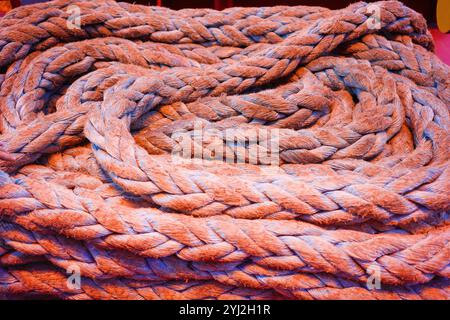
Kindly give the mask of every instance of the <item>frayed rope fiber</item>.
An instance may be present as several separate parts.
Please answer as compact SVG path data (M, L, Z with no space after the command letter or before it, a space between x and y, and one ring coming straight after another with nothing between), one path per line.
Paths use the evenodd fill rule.
M17 8L0 20L0 126L0 297L48 297L67 299L450 299L449 158L450 69L432 54L433 42L422 16L398 2L356 3L340 10L304 6L286 7L174 10L106 1L56 1ZM246 155L265 148L246 139L254 131L267 143L277 142L278 161L275 165L262 156L251 162ZM79 270L79 285L68 285L68 270ZM178 150L200 150L202 161ZM216 154L217 146L226 150L226 158ZM378 275L379 287L367 285ZM245 144L226 137L245 137Z

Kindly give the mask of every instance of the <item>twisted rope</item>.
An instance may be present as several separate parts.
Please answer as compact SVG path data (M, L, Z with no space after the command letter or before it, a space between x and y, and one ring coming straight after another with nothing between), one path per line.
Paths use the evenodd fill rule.
M223 11L186 9L180 11L105 1L57 1L18 8L0 20L1 111L0 164L0 297L49 296L71 299L449 299L450 255L448 137L450 94L449 68L429 51L434 46L422 17L397 1L376 2L381 14L379 30L370 28L371 15L365 2L334 11L317 7L230 8ZM75 266L81 271L81 287L68 287L65 271ZM276 142L279 164L260 156L252 163L249 155L268 150ZM70 5L80 9L81 28L70 28ZM382 288L370 289L367 285L374 267L380 273ZM252 133L258 138L258 145L250 143ZM202 161L186 160L201 155Z

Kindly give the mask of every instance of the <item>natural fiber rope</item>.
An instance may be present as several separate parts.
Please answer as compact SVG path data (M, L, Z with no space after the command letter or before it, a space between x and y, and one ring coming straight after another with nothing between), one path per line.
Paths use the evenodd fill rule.
M0 20L1 111L0 168L0 297L48 296L71 299L450 299L449 163L450 69L431 53L433 45L423 17L396 1L376 2L381 14L379 29L370 29L368 3L358 3L336 11L315 7L231 8L223 11L188 9L180 11L105 1L58 1L17 8ZM233 159L252 151L252 144L230 143L226 135L245 137L248 132L258 132L270 144L274 133L278 134L280 166L267 166L267 159L259 158L256 164L227 163L215 156L213 147L223 147ZM172 153L187 145L195 145L208 158L202 162L183 161ZM68 5L77 5L81 14L81 29L68 28ZM67 267L78 266L82 276L80 289L67 286ZM371 267L379 268L382 289L368 289ZM185 133L181 142L175 135L182 129ZM203 139L197 141L199 127Z

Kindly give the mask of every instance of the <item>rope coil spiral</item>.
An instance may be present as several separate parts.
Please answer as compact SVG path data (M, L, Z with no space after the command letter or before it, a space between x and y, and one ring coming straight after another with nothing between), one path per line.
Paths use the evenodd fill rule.
M449 68L432 54L433 42L422 16L395 0L374 3L380 11L379 28L371 29L369 4L361 2L340 10L301 6L291 7L171 10L109 1L58 0L14 9L0 20L0 130L0 297L48 296L66 299L450 299L450 208L449 127L450 85ZM229 162L214 151L222 148L234 160L270 145L277 136L279 164L273 167L268 159L259 156L254 163ZM194 145L204 161L185 161L175 152ZM80 288L68 287L66 271L75 265L81 272ZM228 140L227 136L248 138L251 131L265 142L259 145ZM372 267L380 271L381 288L368 289ZM80 28L72 28L70 6L80 10Z

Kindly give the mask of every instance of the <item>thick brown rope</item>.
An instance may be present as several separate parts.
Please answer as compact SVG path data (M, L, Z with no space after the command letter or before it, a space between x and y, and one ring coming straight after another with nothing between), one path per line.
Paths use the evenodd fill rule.
M423 17L396 1L378 2L380 29L370 29L368 4L358 3L336 11L315 7L232 8L220 12L208 9L180 11L105 1L56 1L15 9L0 21L1 109L0 170L0 294L8 297L41 295L77 299L449 299L450 258L448 137L450 96L449 68L431 53L432 42ZM66 270L76 266L81 272L81 288L68 287ZM265 151L275 142L279 164L263 156L250 161L251 152ZM81 28L69 28L71 4L80 8ZM382 288L368 288L374 268L379 272ZM248 142L256 132L258 146Z

